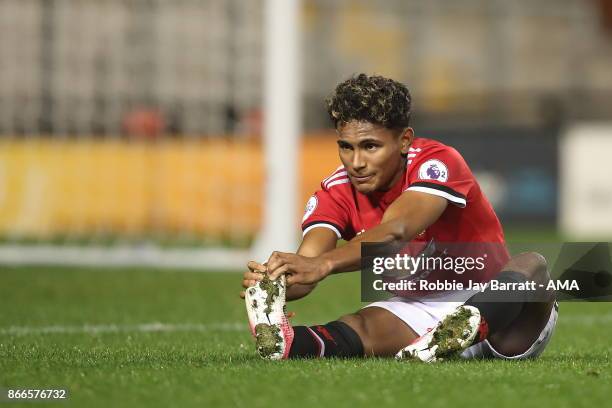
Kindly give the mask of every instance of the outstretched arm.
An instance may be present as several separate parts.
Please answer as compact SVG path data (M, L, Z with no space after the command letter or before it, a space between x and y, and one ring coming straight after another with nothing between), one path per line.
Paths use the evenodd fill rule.
M337 237L335 232L327 228L319 227L311 230L305 235L298 249L297 254L304 257L314 258L334 249L337 243ZM253 261L248 264L249 271L244 273L242 285L245 289L255 284L257 280L261 280L265 271L267 270L266 266ZM309 294L316 286L316 282L309 284L295 284L288 287L286 295L287 300L294 300L299 299ZM241 292L241 297L244 297L244 292Z
M327 228L319 227L311 230L306 234L297 252L298 255L314 258L322 255L334 249L337 243L337 237L335 232ZM309 284L295 284L288 287L287 292L287 300L295 300L303 297L310 293L315 288L317 283L316 282Z
M361 248L361 242L388 242L409 241L436 221L442 214L447 206L447 200L441 197L425 193L413 191L406 191L388 207L379 225L363 233L345 245L324 253L314 258L309 258L296 254L274 252L267 263L271 279L275 279L282 274L287 274L287 281L288 285L299 284L313 284L323 279L330 274L356 270L360 268Z

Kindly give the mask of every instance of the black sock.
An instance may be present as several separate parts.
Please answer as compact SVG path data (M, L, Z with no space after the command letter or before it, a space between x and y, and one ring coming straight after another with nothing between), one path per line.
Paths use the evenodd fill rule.
M471 297L465 304L478 308L485 322L484 326L488 328L488 334L493 333L508 326L517 318L530 295L529 291L517 290L500 290L492 291L488 287L482 292L480 292ZM523 274L512 271L503 271L494 279L502 283L522 283L526 282L526 278Z
M334 321L324 325L320 325L308 327L304 326L294 326L294 339L289 354L289 358L293 359L300 358L326 357L352 357L363 356L363 346L361 340L355 331L349 326L343 322L339 321Z

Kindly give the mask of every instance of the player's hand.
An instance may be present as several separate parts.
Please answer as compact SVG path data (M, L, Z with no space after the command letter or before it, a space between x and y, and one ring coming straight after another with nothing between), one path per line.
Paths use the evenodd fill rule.
M331 269L327 262L317 257L307 257L291 253L285 253L274 251L267 262L268 273L271 280L277 279L280 275L285 274L288 287L294 284L311 284L319 282L323 279L330 273Z
M249 270L243 274L242 287L246 289L247 288L255 285L258 281L262 280L267 270L266 264L261 264L254 261L250 261L246 264ZM243 298L245 297L245 292L241 290L240 297Z

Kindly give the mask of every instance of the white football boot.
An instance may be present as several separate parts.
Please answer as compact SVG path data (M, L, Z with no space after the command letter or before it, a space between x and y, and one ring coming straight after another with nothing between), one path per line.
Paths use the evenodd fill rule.
M461 305L453 312L440 321L436 327L417 339L411 344L399 351L396 355L396 360L413 360L431 363L458 356L462 352L473 344L475 339L479 332L479 328L481 324L481 316L479 310L472 306Z
M261 357L272 360L287 359L294 336L294 332L286 316L286 285L285 276L283 274L273 282L266 277L245 290L245 301L251 332L256 339L256 347Z

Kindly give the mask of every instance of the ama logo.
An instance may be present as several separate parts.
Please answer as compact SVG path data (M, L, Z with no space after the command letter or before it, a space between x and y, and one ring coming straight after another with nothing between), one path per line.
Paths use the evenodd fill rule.
M425 162L420 166L419 171L419 178L425 180L434 180L442 182L448 181L448 171L447 167L444 163L439 160L432 159Z

